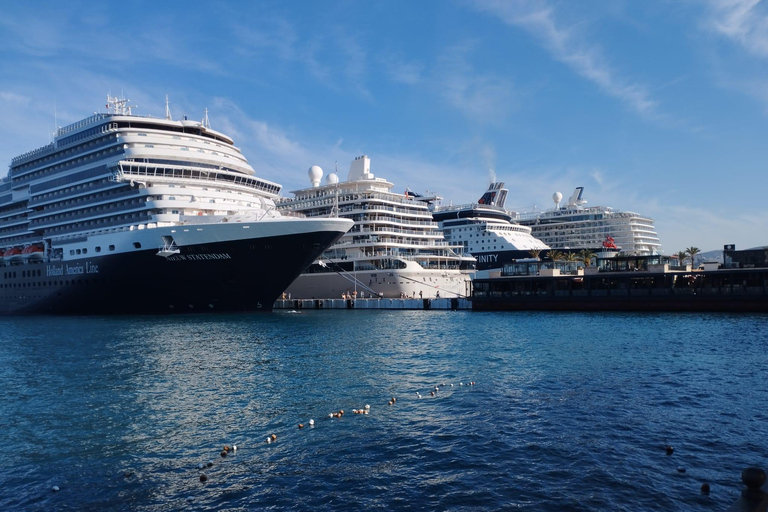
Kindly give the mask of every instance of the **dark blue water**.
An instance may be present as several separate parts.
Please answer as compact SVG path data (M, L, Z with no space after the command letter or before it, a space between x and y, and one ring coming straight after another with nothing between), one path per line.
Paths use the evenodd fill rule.
M739 497L741 469L753 464L768 469L768 316L676 315L346 311L305 311L262 315L95 318L17 318L0 320L0 447L0 510L247 510L258 509L549 510L724 510ZM234 444L239 451L222 459L222 446ZM327 416L341 408L347 413L339 420ZM709 496L699 492L704 481L712 486ZM351 413L369 403L369 415ZM264 439L274 432L278 441L267 444ZM296 428L313 418L315 427ZM664 446L674 446L674 453L667 457ZM201 472L198 464L214 461Z

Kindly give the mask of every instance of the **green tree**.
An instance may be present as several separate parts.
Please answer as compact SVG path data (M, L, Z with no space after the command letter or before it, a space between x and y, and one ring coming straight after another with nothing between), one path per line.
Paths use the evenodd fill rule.
M686 251L680 251L676 253L676 254L679 260L679 265L682 267L685 263L685 259L687 258L687 254Z
M542 251L539 249L534 249L529 251L529 255L533 258L537 260L541 259L540 258L540 255Z
M563 259L566 261L571 262L579 261L578 256L576 253L572 252L568 252L563 255Z
M698 248L693 246L688 248L685 251L691 260L692 267L695 267L695 257L702 251Z
M555 249L551 249L547 254L547 257L553 261L557 261L565 259L564 258L564 254L560 251Z
M595 253L588 249L584 249L578 252L578 260L583 262L585 266L590 266L592 261L596 257Z

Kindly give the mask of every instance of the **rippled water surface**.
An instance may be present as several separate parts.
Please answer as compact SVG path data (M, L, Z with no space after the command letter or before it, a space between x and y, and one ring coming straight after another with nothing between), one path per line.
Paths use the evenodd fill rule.
M80 318L16 318L0 320L0 441L5 450L0 470L0 510L251 510L256 509L503 510L724 510L739 497L741 469L753 464L768 469L768 316L494 313L426 311L301 311L260 315ZM237 453L221 458L222 446L236 444ZM327 416L340 408L346 412L339 420ZM699 492L704 481L712 487L709 496ZM369 415L351 413L370 404ZM664 446L674 446L674 453L667 457ZM264 442L274 432L277 441Z

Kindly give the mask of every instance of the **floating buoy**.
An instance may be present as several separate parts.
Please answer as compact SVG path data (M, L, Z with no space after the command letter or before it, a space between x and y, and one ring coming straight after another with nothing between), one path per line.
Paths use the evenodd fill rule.
M52 492L57 492L61 489L59 487L54 485L52 488Z
M230 450L230 449L226 444L223 449L223 451L229 452Z
M460 386L463 386L464 385L463 382L460 382Z
M194 501L194 498L190 496L186 498L186 502L189 502L190 503Z
M209 479L208 478L205 474L201 474L199 478L200 480L200 482L205 482Z
M222 453L221 451L220 455L222 458L226 457L228 452L226 450L222 450Z
M451 382L449 386L452 387L455 385L452 383Z
M207 464L208 467L212 467L213 465L213 461L209 461Z
M275 441L277 437L275 434L272 434L271 437L272 441Z
M333 418L334 416L333 412L332 414L331 412L328 416L329 418Z
M298 428L301 429L305 428L304 427L304 424L300 424L302 423L298 424Z
M431 391L430 394L430 396L435 396L435 395L434 391Z
M685 473L686 471L686 470L683 466L677 468L677 471L681 473Z
M267 437L266 439L266 443L271 443L272 441L271 437Z
M235 445L232 446L232 451L235 452L237 451L237 446Z
M666 453L668 456L673 454L674 450L675 449L671 446L666 446L665 449Z
M199 464L198 465L198 469L203 469L204 467L205 466L201 463Z
M707 483L703 483L701 487L701 492L704 494L709 494L710 490L710 485Z
M312 426L314 426L314 420L312 419L309 420L309 425Z

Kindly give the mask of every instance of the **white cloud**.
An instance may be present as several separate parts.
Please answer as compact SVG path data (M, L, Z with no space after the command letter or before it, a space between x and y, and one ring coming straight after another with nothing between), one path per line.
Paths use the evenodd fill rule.
M480 10L490 13L509 25L522 28L534 36L549 52L557 60L567 65L575 72L595 84L607 94L623 102L636 112L646 117L658 117L658 104L643 85L630 81L619 76L606 61L600 46L589 42L571 27L564 26L556 21L555 10L543 1L524 1L510 2L503 0L475 0L474 5Z
M433 86L440 92L447 102L475 121L494 124L500 121L506 116L512 105L512 85L509 80L491 73L477 73L470 61L469 56L473 49L474 44L470 42L449 47L439 57L433 75Z
M750 53L761 58L768 58L768 10L764 5L760 6L760 0L709 0L709 14L705 24L709 29L739 44Z

